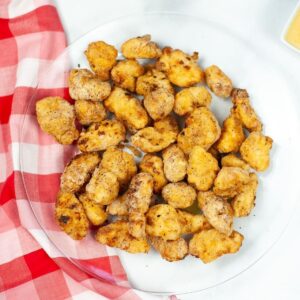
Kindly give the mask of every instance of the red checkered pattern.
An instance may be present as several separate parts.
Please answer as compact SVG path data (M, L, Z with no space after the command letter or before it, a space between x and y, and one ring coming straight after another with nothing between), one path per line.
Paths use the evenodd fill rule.
M86 251L82 251L77 242L67 242L72 258L88 269L96 266L109 281L95 279L78 268L61 254L50 242L37 222L29 205L21 176L19 163L20 139L20 128L29 100L32 96L39 76L66 46L65 35L56 10L50 0L0 0L0 163L0 299L44 299L48 300L75 299L155 299L159 297L139 292L130 288L127 277L117 255L108 255L106 248L100 245L96 251L88 245L93 243L91 235L84 240ZM37 163L25 163L23 175L28 189L35 191L36 196L31 199L35 212L49 231L54 233L51 238L61 242L65 239L52 218L56 190L51 191L42 183L46 182L48 186L58 186L59 174L66 158L65 154L55 166L48 163L46 158L60 151L66 151L51 138L39 131L34 131L21 142L27 144L23 151L30 151L30 155L38 155ZM68 92L65 88L55 89L38 89L38 97L54 94L68 97ZM28 122L36 123L33 110L26 111ZM112 283L122 283L124 287Z

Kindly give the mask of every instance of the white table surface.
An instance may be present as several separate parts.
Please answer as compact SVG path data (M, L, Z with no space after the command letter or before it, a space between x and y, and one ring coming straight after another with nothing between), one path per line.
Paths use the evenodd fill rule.
M298 0L174 0L111 0L107 1L95 0L54 0L61 17L68 38L68 42L71 43L82 35L104 22L125 14L146 11L175 11L200 16L226 24L226 26L231 27L248 39L259 44L259 47L270 49L270 55L276 56L279 64L284 65L299 83L298 91L300 97L300 55L283 45L280 40L280 34L289 16L296 5ZM295 300L300 299L300 236L299 232L300 224L300 205L298 205L287 229L282 237L265 257L252 267L241 275L219 286L192 296L181 296L180 299L190 300L194 299L209 300L229 299L258 300L263 299L282 300Z

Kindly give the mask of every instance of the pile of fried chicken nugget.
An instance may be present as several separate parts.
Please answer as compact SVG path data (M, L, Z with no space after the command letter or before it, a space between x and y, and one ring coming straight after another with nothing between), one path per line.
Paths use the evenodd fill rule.
M49 97L39 100L36 104L37 119L42 130L53 136L60 144L71 144L75 141L81 153L72 158L63 172L55 209L55 217L61 229L74 239L79 240L86 236L90 227L96 229L95 238L99 243L134 253L148 253L151 245L167 261L178 261L190 254L208 263L225 254L238 252L244 239L243 235L233 229L234 218L248 216L254 207L258 180L255 171L265 171L269 165L272 139L262 133L262 123L251 105L248 93L245 89L234 88L231 80L220 68L214 65L202 70L198 63L198 53L188 54L180 50L167 47L161 49L148 35L128 39L121 47L122 60L117 60L119 50L103 41L91 42L85 52L91 69L72 69L69 76L69 94L75 101L74 106L61 97ZM212 93L233 103L230 113L221 126L210 109ZM187 209L197 202L202 213L190 213ZM81 125L80 133L75 123L76 119ZM184 123L183 129L178 125Z

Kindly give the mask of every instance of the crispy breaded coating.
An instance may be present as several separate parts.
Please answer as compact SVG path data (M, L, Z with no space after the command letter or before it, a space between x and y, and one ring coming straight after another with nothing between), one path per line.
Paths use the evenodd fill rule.
M255 131L262 131L262 124L253 108L252 107L250 103L249 95L245 89L234 89L231 96L233 105L234 105L232 110L238 117L241 121L244 127L248 129L250 132Z
M152 35L148 34L147 35L135 37L128 40L123 43L121 47L121 51L124 57L128 58L137 58L150 59L157 58L161 56L161 50L155 42L151 41L151 36Z
M103 41L96 41L98 42L93 42L89 44L87 50L84 52L87 59L91 68L97 75L100 79L105 81L110 79L110 71L117 62L116 60L118 53L117 49L113 46L108 44Z
M213 155L206 151L200 146L195 146L190 153L188 162L187 173L188 177L187 178L188 182L198 190L205 191L209 190L212 186L219 170L218 162L213 156Z
M187 171L187 160L183 151L175 144L173 144L168 147L164 150L162 154L164 166L164 172L167 179L172 182L178 182L184 179L186 175Z
M111 87L109 82L104 82L90 71L87 69L71 69L69 77L69 93L71 97L76 100L82 100L101 101L107 98L111 91Z
M111 215L122 216L127 216L128 214L128 207L126 201L126 193L120 196L110 204L108 205L106 209L107 213Z
M221 156L217 149L216 148L216 144L212 145L207 151L208 152L214 156L214 159L215 157L218 161L220 160L220 156Z
M122 89L117 87L115 87L109 97L105 100L104 104L107 109L115 114L117 119L124 123L128 128L130 130L134 132L145 127L149 121L149 118L146 111L143 107L140 101L129 93Z
M235 196L240 192L244 185L248 184L250 180L249 172L240 168L234 167L222 167L215 180L213 190L216 195L223 197L227 197L231 198Z
M207 84L211 91L215 93L215 95L216 95L223 98L228 98L230 95L233 88L233 86L232 82L228 76L217 66L215 65L211 65L211 66L205 69L205 79Z
M86 186L86 192L88 197L93 201L99 204L103 205L107 205L113 202L117 198L119 190L119 183L116 175L108 170L99 167L95 169L95 170L89 182Z
M191 113L194 109L205 106L209 108L211 101L212 97L208 90L205 87L201 86L200 87L196 86L197 87L192 87L183 89L176 94L175 98L175 102L174 109L175 113L181 116Z
M59 192L57 198L55 209L55 217L61 229L71 237L76 240L81 240L87 235L89 223L83 207L75 195L71 193Z
M178 216L176 209L171 206L167 204L159 204L157 205L151 206L146 215L146 233L151 236L160 237L166 240L175 240L179 238L181 234L181 225L179 221Z
M85 125L89 125L93 123L98 123L102 121L106 118L106 111L102 103L101 102L97 102L85 100L75 100L75 106L74 104L76 117L80 124Z
M66 145L71 144L73 141L78 139L79 133L75 125L75 113L74 108L69 102L64 99L60 97L47 97L40 100L36 102L36 108L37 120L42 130L47 133L51 135L55 138L58 143Z
M244 185L239 194L234 197L231 203L234 212L234 216L237 217L241 217L248 216L253 208L254 208L256 195L256 191L258 186L258 178L256 174L254 173L250 173L250 180L248 184Z
M178 49L174 50L170 47L165 47L162 52L162 54L156 64L157 69L166 73L170 81L174 84L180 87L190 87L202 81L204 76L203 72L198 64L198 53L194 52L192 56Z
M80 151L85 152L89 152L106 150L109 147L118 145L120 142L125 140L125 136L126 132L125 128L122 123L116 120L104 120L102 122L90 125L86 131L82 131L79 138L78 143L78 147Z
M167 90L163 88L159 88L149 92L144 98L143 102L146 109L150 116L153 120L159 120L164 118L170 114L173 109L175 99L173 93L172 93Z
M205 263L209 263L213 261L222 255L227 254L236 253L240 248L244 239L243 235L235 231L229 236L221 233L215 229L208 229L195 234L189 243L189 252L190 254L199 258Z
M233 210L231 206L227 201L216 195L212 192L199 192L198 197L198 204L207 220L212 226L220 232L228 236L232 234L233 228Z
M196 191L190 186L187 183L183 182L178 182L174 183L170 183L165 186L162 191L162 196L163 198L167 203L175 208L186 208L192 205L194 201L196 198Z
M177 210L178 217L181 227L181 233L184 234L189 234L201 231L202 230L208 229L212 228L212 227L203 214L192 214L185 211L179 210Z
M188 246L186 241L182 238L180 238L176 240L171 241L167 241L159 237L152 237L150 235L149 239L151 244L154 248L154 249L160 253L161 257L165 259L170 262L181 260L188 254Z
M168 182L165 176L163 169L163 163L162 158L156 155L152 154L146 154L142 159L139 165L140 170L147 173L151 174L153 178L154 184L154 192L158 194L167 183Z
M114 66L111 72L111 77L114 83L118 86L131 92L135 91L137 77L143 75L144 71L144 67L138 63L135 59L129 59L127 60L123 60L118 62L116 66Z
M137 167L133 155L126 152L117 147L109 147L103 154L101 163L101 167L115 174L116 175L121 188L124 189L128 184L132 178L137 172Z
M103 206L103 205L97 203L91 200L87 195L88 194L80 194L79 199L82 204L85 211L87 217L92 224L96 226L102 225L107 219L107 214Z
M270 161L270 151L272 147L273 141L271 137L265 136L259 132L252 132L243 143L240 148L240 152L243 160L244 160L253 168L258 171L265 171L269 167Z
M229 154L223 157L222 156L221 163L222 167L237 167L245 170L248 171L250 170L250 166L244 161L240 158L233 154Z
M170 82L164 73L159 71L155 69L151 69L137 79L136 86L136 93L145 96L151 92L152 91L158 89L163 89L170 93L174 94L174 90Z
M245 137L241 121L234 115L236 114L231 114L223 121L223 126L221 131L221 135L219 139L216 144L216 146L217 150L221 153L238 152L241 145L245 139Z
M90 179L91 175L101 160L97 153L87 153L83 154L79 154L72 158L65 168L61 176L60 181L60 188L62 192L66 192L73 193L78 192L85 183Z
M105 245L118 248L126 251L130 253L146 253L150 250L150 246L147 241L146 237L136 238L129 234L129 227L128 222L124 221L117 221L111 224L99 228L95 237L98 242Z
M186 120L186 126L179 134L177 140L178 146L183 150L185 154L189 154L194 147L195 146L202 146L206 150L210 148L220 137L221 130L217 120L213 114L207 107L201 107L196 109L190 114Z
M147 153L151 153L160 151L164 149L174 142L175 142L178 134L178 126L175 119L169 116L159 121L155 122L153 127L147 127L140 130L135 134L131 136L131 141L134 146L139 148L143 151Z

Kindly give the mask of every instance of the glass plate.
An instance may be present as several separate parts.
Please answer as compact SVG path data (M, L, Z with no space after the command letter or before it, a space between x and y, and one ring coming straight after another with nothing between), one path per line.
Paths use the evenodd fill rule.
M70 45L48 70L39 83L39 89L29 104L28 111L23 123L21 134L22 142L20 152L21 169L27 194L36 218L49 238L63 254L74 262L80 268L101 279L111 280L110 276L101 267L101 257L107 254L118 255L126 271L130 282L134 288L148 292L178 294L200 291L219 284L236 276L258 261L279 238L288 222L296 200L299 196L299 185L295 182L298 177L299 161L297 157L299 146L299 119L297 99L288 77L266 53L262 52L225 27L209 21L190 16L167 13L152 13L150 14L126 16L100 26ZM199 51L200 65L204 67L215 64L221 67L232 79L236 87L246 88L250 94L252 103L264 123L264 132L273 138L272 163L268 171L259 175L259 186L255 208L248 218L235 219L234 227L246 237L242 247L237 254L224 256L212 263L205 265L197 258L190 256L181 261L170 263L161 259L159 255L152 250L148 255L142 254L134 255L100 245L94 241L91 235L81 242L75 242L59 230L53 219L53 209L59 182L59 175L65 164L75 152L75 146L62 147L46 134L41 133L34 115L36 100L49 95L51 89L55 88L58 94L65 85L65 78L69 68L88 66L83 53L90 41L103 40L118 47L127 38L150 33L153 39L163 46L171 46L188 52ZM231 105L230 101L219 99L214 95L212 109L221 123L228 113ZM36 172L41 176L32 176ZM116 284L122 284L121 278ZM90 259L88 265L85 259ZM40 199L41 191L44 196ZM83 258L78 260L73 257Z

